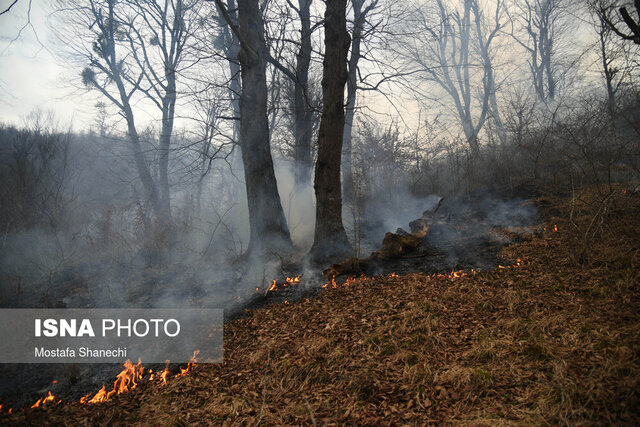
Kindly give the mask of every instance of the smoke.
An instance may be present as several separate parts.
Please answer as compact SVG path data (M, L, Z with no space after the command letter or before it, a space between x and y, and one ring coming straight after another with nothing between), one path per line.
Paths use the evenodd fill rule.
M313 237L315 226L315 195L312 185L304 186L296 185L294 173L294 167L293 162L281 159L275 161L275 169L281 201L293 243L300 251L307 252L311 247L313 243Z
M276 158L274 164L282 206L296 251L281 258L263 260L247 259L244 255L249 243L249 224L245 187L239 150L234 151L225 162L214 162L210 171L203 175L198 152L181 152L172 159L172 211L177 230L175 242L164 248L162 229L154 228L151 206L140 197L143 193L127 143L118 139L86 135L71 137L67 149L59 148L60 158L46 166L35 154L24 159L24 174L38 174L38 167L57 178L55 189L47 179L33 184L29 190L5 185L1 192L3 229L0 257L0 307L225 307L251 297L257 289L266 289L273 279L302 273L307 281L320 275L304 257L313 242L315 223L315 196L312 186L296 185L292 162ZM397 169L388 169L382 178L376 168L364 169L358 184L363 188L354 204L343 204L343 217L346 231L359 257L365 257L380 246L385 233L408 228L409 223L434 207L441 197L435 195L420 197L409 190L411 180ZM454 220L441 223L431 237L433 245L445 247L453 264L461 257L454 242L459 242L463 234L479 235L496 226L515 227L535 221L535 208L517 201L482 196L472 203L458 199L447 199L441 210ZM14 154L0 157L0 171L4 176L18 167ZM29 215L28 222L19 211L9 210L6 206L24 206ZM462 234L459 224L466 221L468 225ZM56 195L42 199L43 193Z

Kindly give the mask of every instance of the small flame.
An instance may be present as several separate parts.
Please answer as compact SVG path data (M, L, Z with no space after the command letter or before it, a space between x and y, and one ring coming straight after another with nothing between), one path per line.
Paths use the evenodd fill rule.
M197 355L199 354L199 350L195 350L187 366L187 368L180 368L180 373L176 374L175 378L183 376L187 374L197 363Z
M169 374L170 373L168 368L169 366L169 362L167 359L165 368L164 370L160 376L160 381L162 381L162 384L163 386L167 384L167 378Z
M112 390L107 392L105 385L103 384L101 389L90 399L91 394L84 396L80 399L80 404L93 404L109 400L112 396L128 392L134 389L142 378L144 372L144 368L140 360L135 365L128 360L124 364L124 369L117 376Z
M553 228L553 232L557 232L558 230L558 229L557 225L554 225Z
M286 277L285 282L281 284L283 288L298 285L300 282L301 275L299 275L295 277ZM265 293L278 291L278 285L277 280L274 279L273 281L268 288L266 292ZM259 288L256 288L256 292L259 292Z
M38 401L31 406L31 409L40 407L40 406L45 404L46 402L53 401L55 397L54 396L50 391L48 391L48 395L45 397L38 399Z
M293 278L289 277L286 278L286 282L285 286L292 286L296 285L300 283L300 279L301 275L299 275Z
M97 403L108 400L108 395L106 391L105 385L103 384L101 389L99 391L93 398L88 401L88 403Z
M357 278L350 276L346 279L346 281L341 285L345 287L353 286L366 279L366 277L363 273L360 278ZM330 288L334 289L339 287L335 280L335 276L333 276L331 281L326 283L321 287L324 288Z
M338 287L335 281L335 274L332 278L331 282L328 282L323 285L322 288L326 288L330 287L332 288L336 288Z

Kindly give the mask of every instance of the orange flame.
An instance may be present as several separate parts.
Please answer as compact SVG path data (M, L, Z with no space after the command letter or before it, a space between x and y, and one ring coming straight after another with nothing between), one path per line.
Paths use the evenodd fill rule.
M300 282L301 275L299 275L295 277L286 277L285 281L286 282L282 283L282 287L288 287L298 285ZM278 285L277 280L274 279L273 281L267 289L266 293L271 292L278 291ZM260 288L256 288L256 292L258 292Z
M144 372L144 368L140 360L135 365L128 360L123 365L125 369L120 372L117 376L111 391L107 392L105 385L90 399L91 393L81 398L79 403L84 404L88 403L93 404L109 400L112 396L128 392L134 389L142 378Z
M299 275L293 278L289 277L286 278L286 282L285 286L291 286L296 285L300 283L300 279L301 275Z
M143 378L144 372L144 367L140 360L135 365L128 360L123 364L124 368L117 376L112 389L109 392L104 385L92 398L90 393L80 399L80 404L93 404L103 402L108 400L113 396L128 392L134 389L140 382ZM148 369L149 381L153 381L157 379L163 386L166 385L170 375L169 366L169 362L167 359L165 369L160 373L154 373L153 369ZM186 375L196 364L197 356L201 350L195 350L186 368L180 368L180 373L176 374L174 378L180 377ZM53 400L53 396L45 398L42 402L35 402L39 405L49 400Z
M90 403L97 403L108 400L106 389L104 385L104 383L99 391L92 399L87 402ZM85 398L87 397L86 395ZM86 398L85 401L86 403Z
M187 368L180 368L181 372L175 375L175 378L183 376L187 374L197 363L197 355L199 354L199 350L195 350L187 366Z
M352 276L349 276L346 280L342 285L342 286L346 287L353 286L366 279L366 277L363 273L360 278L356 278ZM330 282L325 283L322 287L323 288L329 288L334 289L339 287L339 286L335 280L335 276L333 276Z
M328 282L323 285L322 288L328 288L326 287L336 288L338 287L335 281L335 274L332 278L331 282Z
M40 406L45 404L46 402L53 401L55 397L54 396L50 391L48 391L48 395L45 397L38 399L38 401L31 406L31 409L40 407Z
M167 383L167 378L169 374L170 373L168 368L169 364L169 362L167 359L165 368L164 370L160 376L160 381L162 381L162 385L166 385Z

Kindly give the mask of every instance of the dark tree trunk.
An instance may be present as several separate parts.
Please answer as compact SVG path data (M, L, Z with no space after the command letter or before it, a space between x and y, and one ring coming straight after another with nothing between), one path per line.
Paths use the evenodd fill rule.
M325 54L323 62L323 108L318 141L318 157L315 169L314 187L316 196L316 219L314 243L310 252L312 259L320 261L350 255L351 249L342 221L342 198L340 172L344 126L345 122L344 105L344 90L347 79L347 56L350 43L350 37L346 28L346 0L327 0L324 24L325 30Z
M266 65L267 53L263 22L257 0L238 0L239 31L241 38L241 49L239 53L242 81L242 92L240 100L240 137L248 203L250 227L250 241L248 251L249 255L262 255L271 250L279 251L291 249L291 242L289 232L279 196L270 148L267 109Z
M300 48L297 54L296 71L295 75L296 79L294 98L294 127L295 143L294 147L295 177L296 185L303 187L311 184L311 170L312 166L311 143L313 124L312 120L313 114L309 102L309 70L312 52L310 10L311 0L298 0L301 28L301 41Z

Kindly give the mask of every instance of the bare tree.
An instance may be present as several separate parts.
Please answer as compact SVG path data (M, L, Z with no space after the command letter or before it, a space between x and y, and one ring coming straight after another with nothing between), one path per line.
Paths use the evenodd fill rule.
M240 43L235 33L230 27L224 17L218 20L220 27L215 30L217 39L214 44L222 49L227 59L230 75L228 86L229 97L232 105L234 122L233 129L233 140L237 142L239 137L240 129L240 123L239 119L240 115L241 77L240 65L239 61ZM227 0L228 17L236 26L238 22L237 9L235 0Z
M515 41L529 53L529 64L533 85L538 98L543 101L548 99L553 101L557 91L557 79L554 61L557 49L559 35L565 0L516 0L514 4L512 22L519 24L519 31L512 31L512 35Z
M503 11L503 2L497 0L492 23L486 22L486 18L477 1L472 2L471 7L473 12L476 30L477 40L477 50L480 57L484 72L483 77L486 81L484 83L485 95L488 99L489 103L488 107L500 141L504 144L506 141L506 137L503 123L497 101L496 93L497 87L493 63L492 44L504 25L501 21L501 15Z
M150 202L153 209L159 217L165 217L156 183L153 178L141 143L141 139L136 124L132 100L141 88L140 84L144 78L144 72L131 64L131 58L124 42L124 33L127 27L126 20L120 16L117 2L113 0L91 0L88 4L78 5L73 1L64 1L59 5L61 10L65 10L67 19L76 27L90 29L89 35L83 31L72 35L60 32L63 42L72 47L88 66L82 72L82 81L87 87L97 90L115 106L126 122L128 138L132 148L136 167L147 198Z
M499 114L495 96L496 88L493 65L491 61L491 46L497 35L503 26L501 19L504 4L498 0L494 14L494 20L489 28L485 30L486 20L476 0L462 0L462 9L448 9L443 0L436 0L435 23L431 22L428 10L420 9L416 12L418 31L429 39L425 42L421 40L406 43L405 52L414 68L445 91L451 100L467 141L473 153L479 153L479 135L488 117L493 117L498 127L503 127ZM475 43L477 49L471 50Z
M294 150L294 158L296 170L296 183L305 186L311 183L311 171L313 163L311 141L313 133L313 110L310 104L309 87L309 74L312 52L312 43L311 38L312 32L310 11L312 0L299 0L297 9L289 0L286 1L298 14L300 22L300 45L296 57L294 100L294 135L295 139Z
M353 189L354 187L352 165L352 136L357 94L358 86L358 65L361 58L361 46L363 39L367 17L372 10L376 8L379 0L373 0L364 8L365 0L351 0L353 8L353 26L351 38L351 47L348 62L347 96L345 122L343 136L343 151L342 160L343 182L343 199L348 202L353 201Z
M598 37L597 41L600 65L602 74L604 78L607 96L607 102L610 112L614 113L616 106L616 96L621 86L629 76L632 68L627 64L629 55L623 42L620 38L616 36L614 28L610 25L610 21L607 11L611 7L611 2L607 0L595 0L589 6L592 19L592 26Z
M261 255L270 250L286 250L292 247L289 232L279 196L270 148L267 102L266 67L269 56L265 40L264 25L260 8L257 0L239 0L237 4L238 8L238 24L234 21L222 0L215 0L216 5L239 41L240 46L239 57L242 80L242 90L240 100L240 144L242 152L249 212L250 230L250 239L248 254Z
M618 36L625 40L633 41L636 44L640 44L640 0L634 0L635 11L638 18L634 19L629 12L627 7L631 5L624 5L620 6L618 1L607 1L603 0L594 2L601 17ZM620 24L619 19L613 18L612 10L618 7L618 12L620 17L626 26L628 30L622 30L619 28ZM625 1L624 3L629 3Z
M316 218L314 242L310 252L312 259L319 260L331 257L340 257L352 253L342 221L341 163L342 147L345 116L344 105L344 90L348 75L347 68L347 56L351 39L346 27L346 0L327 0L324 20L325 36L325 54L323 62L323 108L318 140L318 156L315 169L314 185L316 197Z
M312 139L314 131L314 119L317 108L312 92L312 83L310 77L312 60L314 55L312 40L312 35L322 22L317 20L313 22L311 11L313 0L297 0L297 5L291 0L286 0L282 3L272 2L265 2L265 13L269 13L266 4L274 5L273 9L277 10L276 22L272 29L276 33L271 35L269 46L270 50L268 61L278 71L292 84L291 104L290 108L292 121L293 143L294 176L296 186L304 188L311 184L311 174L313 163L313 152ZM271 87L274 95L282 95L283 82L275 82L279 78L274 74ZM289 37L287 27L291 24L295 25L298 36ZM287 45L294 45L295 53L287 55L290 51ZM277 104L276 96L272 96L272 104ZM273 109L278 109L278 105L273 105ZM292 18L292 10L296 17Z
M98 91L116 108L127 123L127 134L132 146L136 167L146 194L156 215L162 221L164 230L170 230L173 223L171 212L169 173L169 158L178 94L178 77L185 58L185 48L190 37L198 3L181 0L166 1L162 3L134 1L122 2L114 0L91 0L88 4L67 0L61 0L59 5L65 16L77 26L87 26L89 33L81 31L72 35L61 35L61 39L68 42L87 64L82 73L82 80L87 87ZM154 179L137 127L134 104L142 96L157 108L161 117L159 152L157 163L158 179Z
M13 0L8 6L4 7L0 10L0 15L2 15L9 12L13 6L17 3L18 3L18 0Z
M131 48L131 53L144 77L143 81L138 84L141 90L161 112L161 125L158 166L159 174L158 186L160 191L161 209L167 219L171 218L170 188L168 175L169 155L174 125L177 96L177 81L181 66L185 59L185 48L193 30L190 26L194 21L189 13L197 13L197 2L180 0L172 0L161 3L155 2L142 2L137 0L132 3L140 19L132 19L126 22L128 29L125 33ZM145 25L138 25L141 21Z

